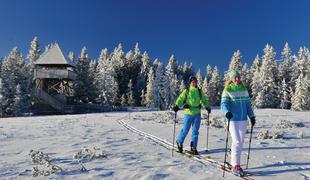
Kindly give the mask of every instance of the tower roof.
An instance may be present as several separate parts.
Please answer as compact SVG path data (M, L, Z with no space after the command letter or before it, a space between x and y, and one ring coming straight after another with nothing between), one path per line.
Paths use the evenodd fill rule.
M60 48L58 44L56 43L55 43L47 50L42 54L38 60L33 63L36 65L62 65L76 67L76 65L71 61L66 58L65 57Z

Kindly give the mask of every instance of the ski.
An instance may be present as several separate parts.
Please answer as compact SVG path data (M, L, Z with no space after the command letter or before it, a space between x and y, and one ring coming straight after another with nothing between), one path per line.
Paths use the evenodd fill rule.
M143 137L153 141L154 142L164 147L169 150L173 150L173 151L178 153L179 154L192 159L196 161L200 162L206 165L214 165L212 166L217 167L222 170L224 170L222 168L224 164L224 163L213 159L209 156L201 155L195 155L188 153L185 152L179 153L176 147L173 147L172 143L166 140L153 135L142 131L133 127L121 120L118 120L118 123L125 127L127 129ZM257 176L257 174L249 173L251 172L246 172L246 176L242 177L239 176L235 174L230 170L226 168L225 167L225 171L230 174L246 180L255 180L249 176Z

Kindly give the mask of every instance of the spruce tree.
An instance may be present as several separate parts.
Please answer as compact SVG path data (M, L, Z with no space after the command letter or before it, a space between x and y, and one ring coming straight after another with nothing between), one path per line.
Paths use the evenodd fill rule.
M300 74L296 81L295 86L295 91L292 97L292 109L296 111L298 111L309 110L310 100L309 96L310 96L309 90L310 86L308 76L304 76L301 72Z
M132 107L135 106L135 103L133 95L133 86L132 81L130 78L128 85L127 96L128 100L127 98L128 104L128 105Z
M220 91L221 92L223 88L222 87L221 76L220 78L219 72L217 66L215 66L212 75L212 77L209 84L208 85L208 96L211 105L220 105L221 95Z
M165 79L164 68L162 62L159 62L158 65L155 75L155 77L153 87L153 98L152 105L150 105L154 108L157 108L161 110L165 109L166 105L165 103L166 91L166 83Z
M6 100L4 96L4 89L2 81L2 78L0 78L0 117L3 117L4 115L3 105Z
M200 69L199 68L196 74L197 82L198 89L199 87L201 89L203 86L203 80Z
M259 55L256 55L256 56L253 62L251 69L251 76L252 74L251 83L251 89L251 98L253 103L252 103L254 107L257 107L256 101L258 94L261 89L260 74L260 67L261 65Z
M208 64L206 68L206 83L209 83L210 79L211 81L212 75L212 68L210 64Z
M279 95L280 101L280 108L285 109L290 109L291 104L290 91L289 87L285 80L285 77L283 77L283 79L280 85L280 91Z
M228 71L227 70L224 74L224 81L228 81L229 79L229 73L230 71L235 70L239 72L240 73L241 73L242 67L243 66L242 63L242 56L239 50L235 51L237 52L234 52L232 57L230 63Z
M89 78L89 73L90 59L88 56L87 50L86 47L83 47L80 55L77 61L76 74L77 72L77 78L75 82L75 97L78 102L83 103L90 103L89 98L91 90L92 83Z
M24 99L23 101L25 110L22 111L27 111L31 105L30 98L30 93L29 84L27 80L27 72L24 60L21 53L17 47L14 47L10 53L5 59L3 62L1 69L1 74L3 86L4 88L3 95L6 100L3 104L3 112L4 116L9 116L14 115L13 112L14 99L16 94L16 88L19 83L20 86L20 90L21 90L23 94L27 94Z
M286 43L284 47L282 52L281 53L282 57L281 62L279 66L279 79L281 80L285 79L286 85L287 83L290 87L291 76L292 70L292 59L291 50L288 45L288 43Z
M154 72L152 66L148 74L148 77L146 90L145 99L145 103L146 107L151 107L151 106L153 102L153 93L154 89L153 91L154 79Z
M273 49L273 47L268 44L267 44L265 48L264 49L264 54L262 60L262 64L260 72L260 81L259 79L261 89L258 93L258 95L256 99L255 98L256 105L257 107L264 108L274 108L278 107L279 103L278 95L279 91L278 87L277 86L277 68L275 60L275 56L276 54Z

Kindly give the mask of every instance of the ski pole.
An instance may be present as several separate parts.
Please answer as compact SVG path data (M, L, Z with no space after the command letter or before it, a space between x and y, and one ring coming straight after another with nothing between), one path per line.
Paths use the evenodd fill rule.
M247 159L246 169L248 169L248 165L250 157L250 156L251 142L253 129L253 125L251 125L250 137L249 142L248 154Z
M229 131L230 123L230 119L228 119L227 133L226 138L226 143L225 152L224 161L223 176L224 178L225 171L226 159L227 153L228 139Z
M206 142L206 151L208 151L208 143L209 129L209 118L210 114L208 112L207 123L207 135L206 139L207 137Z
M177 113L178 112L175 112L174 126L173 135L173 143L172 152L172 156L173 158L174 148L175 134L176 121Z

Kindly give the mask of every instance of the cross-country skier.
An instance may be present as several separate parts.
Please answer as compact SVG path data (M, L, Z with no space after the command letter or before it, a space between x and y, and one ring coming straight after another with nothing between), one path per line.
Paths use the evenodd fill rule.
M229 131L232 139L231 150L231 159L232 169L233 173L243 176L244 172L240 166L240 161L243 144L247 126L247 115L250 119L252 127L255 123L255 118L249 96L248 92L244 84L241 82L240 75L237 71L233 70L229 74L230 80L227 82L222 94L221 103L221 109L225 116L225 122L227 123L229 118L230 120Z
M176 142L178 147L178 151L182 153L183 151L183 143L190 128L192 125L192 134L190 146L191 146L191 153L195 155L198 155L197 147L199 131L201 119L201 104L202 102L209 114L212 111L203 91L197 87L197 78L193 76L191 76L189 80L190 84L190 87L185 89L180 95L176 101L176 103L173 109L176 113L179 109L179 106L183 106L184 110L185 108L184 115L184 122L183 127L180 133Z

